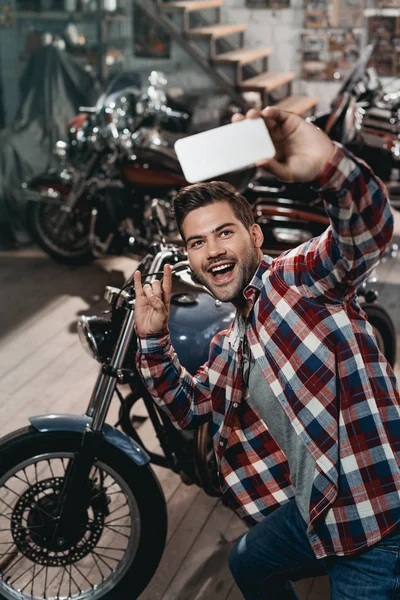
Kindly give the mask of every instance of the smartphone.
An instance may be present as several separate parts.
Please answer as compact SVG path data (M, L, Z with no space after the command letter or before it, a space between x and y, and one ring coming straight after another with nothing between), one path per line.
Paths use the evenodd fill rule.
M191 183L207 180L224 174L253 166L260 160L274 157L276 151L265 123L261 117L256 119L245 119L241 121L216 128L177 140L174 147L184 175L186 180Z

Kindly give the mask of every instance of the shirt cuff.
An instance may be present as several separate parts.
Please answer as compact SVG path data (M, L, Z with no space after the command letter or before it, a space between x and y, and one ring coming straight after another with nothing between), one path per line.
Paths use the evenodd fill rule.
M169 330L165 330L165 331L155 334L137 336L138 338L138 351L143 354L148 353L158 353L162 352L170 343L170 339Z
M311 186L315 191L323 193L328 192L339 193L353 181L356 173L359 168L352 154L345 150L341 144L334 142L336 149L331 160L326 165L320 174L315 180L311 182Z

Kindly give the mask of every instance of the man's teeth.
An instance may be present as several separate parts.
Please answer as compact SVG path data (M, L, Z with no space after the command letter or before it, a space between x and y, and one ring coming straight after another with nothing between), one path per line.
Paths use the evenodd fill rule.
M233 266L232 264L224 264L226 265L221 265L213 268L211 269L212 273L215 273L226 269Z

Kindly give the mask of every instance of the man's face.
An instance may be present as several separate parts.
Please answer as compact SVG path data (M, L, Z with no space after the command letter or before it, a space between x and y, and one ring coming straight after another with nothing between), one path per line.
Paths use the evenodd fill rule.
M236 217L229 203L222 201L191 211L184 219L182 227L187 246L189 262L194 273L201 283L209 289L216 298L224 302L233 301L242 302L244 290L251 280L262 256L260 249L263 241L263 236L259 225L254 225L248 230Z

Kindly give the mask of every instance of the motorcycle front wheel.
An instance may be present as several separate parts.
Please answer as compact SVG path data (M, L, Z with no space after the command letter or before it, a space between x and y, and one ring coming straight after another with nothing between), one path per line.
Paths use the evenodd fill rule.
M88 479L91 495L89 508L83 510L77 501L74 522L68 523L67 534L60 538L57 527L62 501L61 496L67 465L82 444L82 434L69 432L38 432L30 427L16 431L2 439L0 445L0 600L60 600L66 598L80 600L119 600L138 597L148 584L157 568L166 542L167 524L166 503L157 479L149 466L136 466L123 452L104 441L101 445Z
M27 211L28 223L35 242L49 255L55 260L64 264L77 265L84 265L95 259L90 246L89 238L90 216L87 211L79 203L69 215L59 232L56 228L60 213L60 205L43 202L30 202Z

